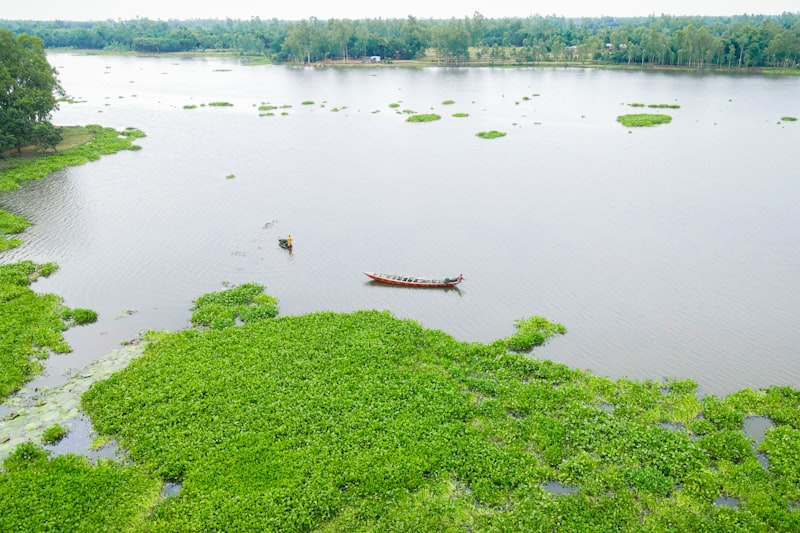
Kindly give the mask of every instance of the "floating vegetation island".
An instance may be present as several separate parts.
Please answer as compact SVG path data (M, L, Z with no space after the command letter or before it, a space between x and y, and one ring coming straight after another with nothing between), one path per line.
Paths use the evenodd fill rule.
M494 130L479 132L475 135L483 139L493 139L503 137L508 133Z
M83 394L83 405L105 443L112 438L129 451L131 464L102 461L95 466L74 454L52 458L34 442L20 444L4 461L0 482L0 522L5 530L41 531L54 521L72 530L101 531L111 518L120 530L165 531L263 530L392 531L791 531L800 529L800 391L787 387L740 391L724 399L696 396L696 384L689 380L646 381L612 380L525 353L566 329L539 316L516 321L516 334L487 344L459 342L446 334L378 310L277 317L277 301L252 282L198 298L191 317L196 329L154 335L139 358ZM749 417L760 417L768 427L755 442L744 432Z
M616 120L626 127L648 127L671 122L672 118L671 116L663 114L627 114L625 115L618 116Z
M407 118L407 122L429 122L439 120L442 118L440 115L431 113L432 114L418 114L412 115Z

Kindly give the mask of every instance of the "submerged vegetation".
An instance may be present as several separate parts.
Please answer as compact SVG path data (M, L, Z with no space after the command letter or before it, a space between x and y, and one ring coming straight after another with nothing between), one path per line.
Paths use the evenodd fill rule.
M617 117L617 121L627 127L648 127L671 122L672 118L671 116L662 114L625 114Z

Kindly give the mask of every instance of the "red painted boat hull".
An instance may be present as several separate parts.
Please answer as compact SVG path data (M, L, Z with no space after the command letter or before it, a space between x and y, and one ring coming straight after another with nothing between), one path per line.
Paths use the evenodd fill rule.
M422 288L441 288L454 287L464 280L462 275L455 278L448 278L440 279L409 276L402 276L368 272L363 273L375 281L393 285Z

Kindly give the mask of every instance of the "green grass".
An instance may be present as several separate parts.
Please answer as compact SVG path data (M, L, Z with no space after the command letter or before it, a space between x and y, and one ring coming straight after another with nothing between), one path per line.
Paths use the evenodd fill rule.
M799 120L795 117L791 116L783 116L785 117L781 117L781 121L785 121L792 122Z
M38 294L29 288L29 284L40 276L47 276L58 268L53 264L36 264L30 261L24 261L19 263L0 265L0 370L0 398L4 398L41 370L40 360L46 358L51 350L57 353L65 353L71 351L63 338L63 331L68 328L62 316L67 310L58 296L51 294Z
M419 123L420 122L430 122L440 120L441 116L437 114L415 114L417 115L412 115L408 117L406 121L409 122Z
M503 137L507 135L507 133L494 130L489 130L491 131L479 132L475 135L483 139L493 139Z
M617 116L617 121L627 127L649 127L661 124L665 124L671 122L672 118L671 116L662 114L629 114L625 115Z

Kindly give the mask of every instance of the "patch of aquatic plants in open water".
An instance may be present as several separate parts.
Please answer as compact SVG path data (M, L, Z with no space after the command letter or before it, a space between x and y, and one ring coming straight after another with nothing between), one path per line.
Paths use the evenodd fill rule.
M489 131L484 131L476 133L476 136L483 139L493 139L503 137L507 135L507 132L502 132L495 130L491 130Z
M429 113L431 114L417 114L409 116L406 121L409 122L430 122L440 120L441 116L437 114Z
M29 261L0 266L0 370L0 398L4 398L41 370L40 360L48 357L50 351L61 353L69 352L70 348L63 339L63 332L68 326L63 317L69 316L68 322L75 319L74 310L70 310L63 305L63 300L58 296L51 294L39 294L30 289L29 284L40 276L47 276L58 268L52 263L38 265Z
M257 321L238 326L165 334L124 370L93 386L82 399L99 433L115 436L136 463L163 479L184 483L180 497L163 500L141 527L148 530L412 531L656 531L799 530L800 516L793 508L800 499L800 391L786 387L742 391L724 399L696 397L696 384L688 380L647 381L613 380L533 357L508 352L509 338L484 345L459 342L446 334L382 312L365 311L346 314L327 312ZM764 470L741 430L744 415L768 416L775 424L758 446L769 458L770 470ZM518 334L557 326L537 317L517 322ZM250 297L224 290L210 299L237 308ZM576 488L559 496L545 489L553 483ZM742 502L737 508L714 505L722 496Z
M2 465L7 473L0 475L0 530L26 532L87 531L130 531L142 523L159 500L161 482L134 466L125 466L105 460L94 466L86 458L74 455L65 455L49 459L45 450L30 442L19 446Z
M648 127L671 122L672 118L671 116L662 114L646 114L629 114L618 116L616 120L626 127Z
M237 320L243 323L274 317L278 314L278 302L276 298L267 294L263 293L264 286L253 283L248 283L218 292L206 294L196 300L191 319L193 325L208 327L214 329L220 329L236 325Z
M0 238L0 252L17 246L22 243L21 239L15 238L7 238L6 235L21 233L25 229L31 224L26 218L0 210Z

